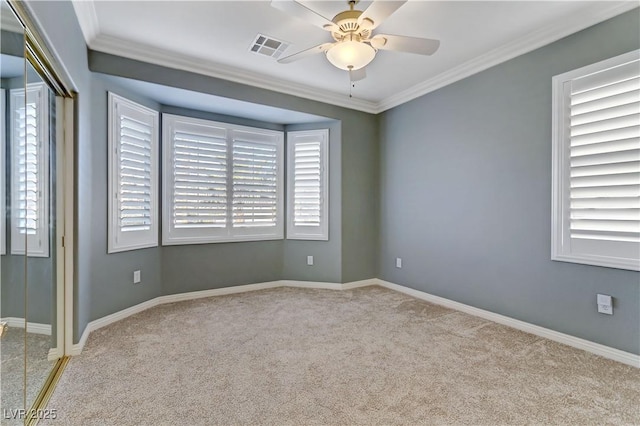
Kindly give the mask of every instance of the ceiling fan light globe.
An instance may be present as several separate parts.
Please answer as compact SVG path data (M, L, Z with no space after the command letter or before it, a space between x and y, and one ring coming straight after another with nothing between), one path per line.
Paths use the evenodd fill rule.
M336 67L345 70L357 70L366 66L373 60L376 54L376 50L368 44L356 41L347 40L336 44L326 52L327 59Z

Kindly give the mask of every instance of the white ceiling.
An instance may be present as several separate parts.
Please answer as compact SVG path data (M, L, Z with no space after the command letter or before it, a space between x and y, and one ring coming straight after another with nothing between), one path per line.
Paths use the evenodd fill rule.
M349 74L332 66L322 54L289 64L278 64L275 59L249 52L250 45L259 32L292 43L285 55L332 40L328 33L272 7L268 1L76 1L74 5L88 45L92 49L214 76L370 112L379 112L558 39L637 6L638 2L598 1L413 1L405 4L374 32L441 39L440 49L431 57L398 52L381 51L367 69L367 79L357 83L349 99ZM328 18L347 8L347 1L300 1ZM371 1L362 1L356 8L365 9Z

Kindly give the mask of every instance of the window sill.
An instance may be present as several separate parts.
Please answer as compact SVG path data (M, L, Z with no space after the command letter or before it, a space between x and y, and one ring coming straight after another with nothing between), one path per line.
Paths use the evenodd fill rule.
M221 238L205 238L201 239L187 238L174 238L163 240L162 245L165 246L190 245L205 244L230 243L247 242L273 241L280 240L284 240L284 236L243 236L241 237L227 238L229 237Z
M635 271L640 271L640 260L628 259L618 259L601 257L597 256L577 255L553 255L551 260L556 261L581 264L586 265L619 269Z

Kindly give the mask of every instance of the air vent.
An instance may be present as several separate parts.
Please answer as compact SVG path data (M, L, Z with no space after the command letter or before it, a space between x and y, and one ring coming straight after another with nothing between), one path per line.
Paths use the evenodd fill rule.
M259 54L271 57L278 59L282 54L289 46L289 43L278 40L266 35L258 34L255 39L250 48L250 51Z

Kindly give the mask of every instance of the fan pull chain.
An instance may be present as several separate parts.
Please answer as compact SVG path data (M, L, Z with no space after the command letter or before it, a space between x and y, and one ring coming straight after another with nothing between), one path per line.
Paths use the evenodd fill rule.
M348 72L349 76L349 97L352 98L352 89L355 88L355 83L353 80L353 76L352 74L353 70L353 66L349 66Z

